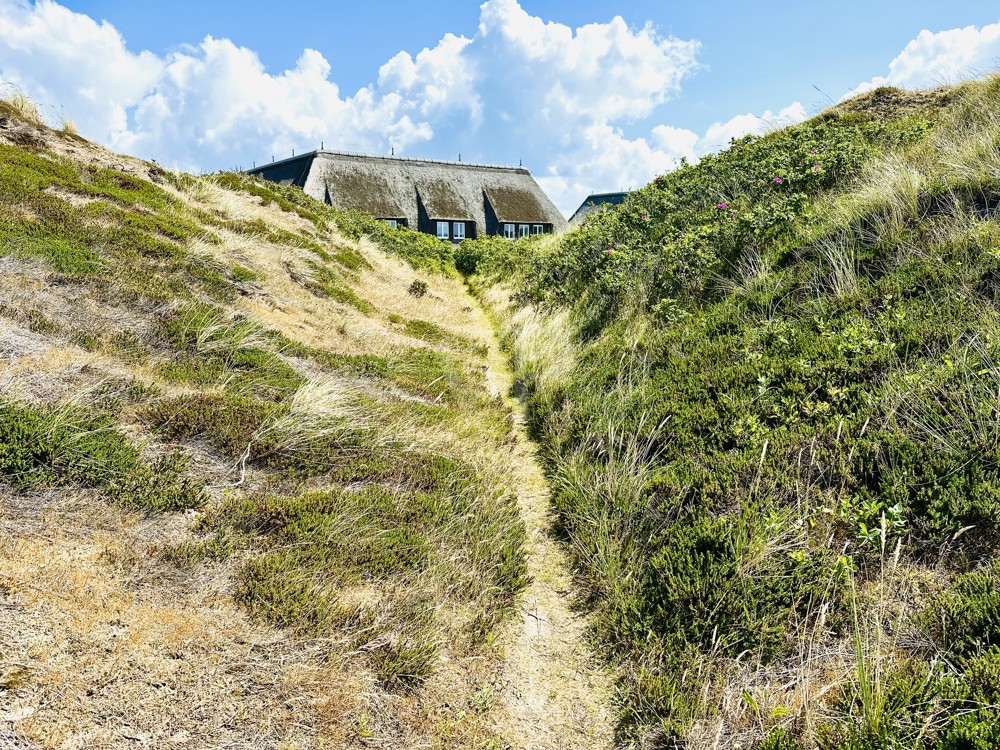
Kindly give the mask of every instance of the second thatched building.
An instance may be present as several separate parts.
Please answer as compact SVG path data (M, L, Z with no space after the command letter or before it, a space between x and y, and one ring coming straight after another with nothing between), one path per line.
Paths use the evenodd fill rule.
M309 153L256 168L249 171L270 181L300 186L308 195L341 209L364 211L395 226L404 226L454 242L483 235L497 235L511 239L550 232L566 227L566 221L526 169L519 167L487 166L467 163L364 155L323 150Z

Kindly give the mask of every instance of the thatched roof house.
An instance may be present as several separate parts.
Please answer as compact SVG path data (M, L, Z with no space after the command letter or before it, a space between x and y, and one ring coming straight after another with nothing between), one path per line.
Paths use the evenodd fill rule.
M570 224L576 225L580 223L592 212L602 207L620 205L624 202L628 192L617 192L611 193L593 194L587 197L570 219Z
M544 193L527 170L519 167L486 166L466 163L365 155L327 151L316 151L250 170L268 180L302 187L306 193L339 208L361 210L381 219L455 242L485 234L514 237L551 232L566 225L565 219Z

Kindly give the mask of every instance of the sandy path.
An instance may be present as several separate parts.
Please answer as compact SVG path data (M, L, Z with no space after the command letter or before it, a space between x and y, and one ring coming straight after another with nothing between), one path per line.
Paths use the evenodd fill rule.
M549 532L553 523L549 492L535 444L528 437L521 403L509 396L513 379L505 357L495 344L491 348L486 379L492 392L507 399L515 418L516 440L512 463L516 468L510 484L519 497L522 517L527 528L528 573L532 581L519 598L520 620L510 631L504 644L507 653L502 700L508 711L505 725L498 730L514 750L606 750L613 746L613 723L610 708L612 689L610 677L600 669L586 638L587 617L574 609L574 586L566 553Z

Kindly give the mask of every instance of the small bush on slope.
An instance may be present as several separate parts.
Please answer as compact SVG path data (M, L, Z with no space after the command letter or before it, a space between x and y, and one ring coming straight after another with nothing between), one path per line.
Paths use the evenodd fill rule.
M0 478L22 491L41 486L81 486L95 488L110 499L125 505L151 511L177 510L202 505L204 497L197 483L184 477L184 461L178 455L169 455L151 463L143 460L138 450L120 433L115 430L109 417L89 417L72 404L60 410L41 410L10 403L0 403Z
M1000 237L995 219L1000 176L983 144L997 137L1000 77L932 95L910 95L883 90L777 133L739 140L727 151L665 176L631 195L623 206L594 215L549 248L467 241L456 258L478 289L521 279L514 300L551 320L558 312L579 353L570 377L524 379L535 426L545 442L561 525L593 594L598 632L612 648L622 676L621 736L635 741L652 733L663 742L698 731L745 742L780 724L814 740L824 699L789 695L802 712L793 723L786 708L753 723L736 707L748 703L725 687L749 658L758 670L804 669L798 643L820 629L825 644L850 644L852 593L843 587L845 568L888 597L905 596L874 581L886 543L903 542L911 567L988 555L1000 528L1000 475L996 362L1000 345L1000 317L996 308ZM858 740L853 718L832 722L824 742L886 747L975 735L990 716L962 716L961 695L969 674L920 667L923 653L885 655L887 674L899 682L897 717ZM528 317L498 308L518 360ZM846 698L836 709L854 718L861 705Z

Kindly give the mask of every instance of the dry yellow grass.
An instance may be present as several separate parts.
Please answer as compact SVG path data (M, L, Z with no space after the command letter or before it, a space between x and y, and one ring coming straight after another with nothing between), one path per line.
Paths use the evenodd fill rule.
M336 746L403 743L410 746L449 736L459 745L485 731L482 722L462 719L448 702L476 690L480 661L453 661L437 674L421 698L390 696L375 688L365 671L330 658L331 649L249 622L220 586L227 579L206 580L203 574L184 585L170 569L150 563L149 546L161 542L154 524L132 515L101 519L103 503L92 496L50 491L16 503L4 496L0 567L5 606L0 617L4 673L16 671L18 690L2 718L13 722L19 734L45 747L193 747L312 747L321 741ZM105 333L118 329L120 312L106 309L81 289L71 309L63 291L46 286L43 273L21 265L5 276L4 299L13 310L26 298L62 331L39 333L3 317L5 397L50 404L114 376L157 380L152 367L123 365L112 356L87 352L69 342L69 325ZM296 339L332 349L342 338L333 325L314 323L342 316L356 333L341 350L366 351L366 339L380 337L380 350L391 351L406 338L335 303L314 297L292 281L283 267L266 267L271 248L242 241L223 244L223 251L236 246L249 266L264 265L266 295L299 326L278 326ZM190 519L172 528L172 542L189 534ZM31 513L42 513L48 522L31 527ZM304 414L314 413L321 401L306 400ZM86 512L54 513L63 503ZM401 275L397 283L402 295L410 279ZM265 316L260 324L272 326L275 319Z
M30 124L38 126L44 126L44 118L35 101L24 92L16 87L12 87L9 91L0 98L0 102L10 108L16 115L19 119Z
M0 613L4 664L20 664L20 686L6 712L18 716L17 730L44 747L123 747L136 740L150 746L212 747L219 746L257 747L287 741L305 745L323 724L301 721L321 699L304 678L307 672L324 670L318 651L299 646L273 630L252 625L222 591L205 581L180 581L168 571L151 567L145 546L153 529L138 517L111 511L93 496L54 493L37 499L41 515L34 525L5 498L1 499L0 572L5 604Z

